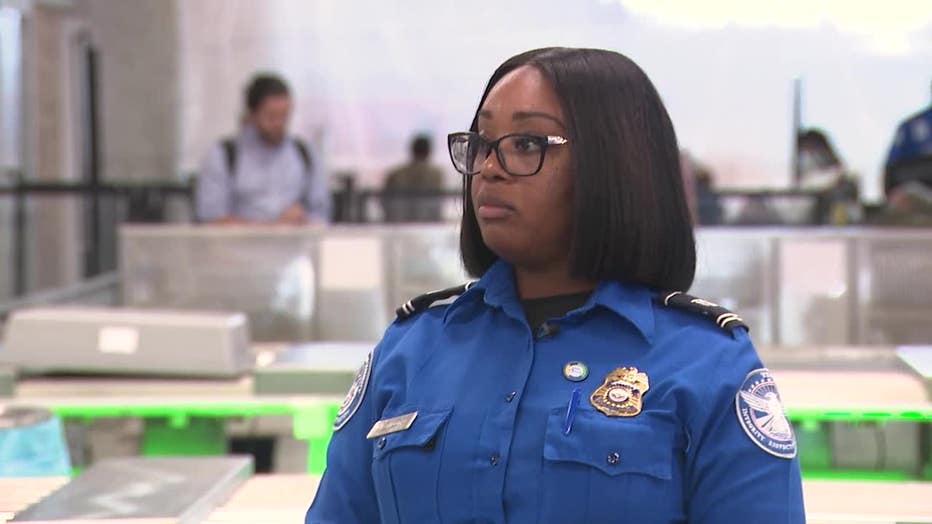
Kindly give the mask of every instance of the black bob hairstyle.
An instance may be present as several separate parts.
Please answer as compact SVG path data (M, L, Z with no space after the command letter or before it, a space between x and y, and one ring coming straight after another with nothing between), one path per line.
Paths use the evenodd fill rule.
M571 165L574 178L573 239L569 249L572 276L595 280L617 280L644 285L657 290L688 290L694 278L696 259L692 222L685 196L676 137L671 121L658 93L644 72L630 59L616 52L594 49L546 48L526 52L508 59L492 74L479 103L480 109L493 86L511 71L523 66L535 67L543 74L554 90L566 116L572 156ZM471 177L465 177L460 242L461 255L466 271L475 277L483 274L498 257L483 241L471 199ZM477 121L475 116L469 129L477 132Z

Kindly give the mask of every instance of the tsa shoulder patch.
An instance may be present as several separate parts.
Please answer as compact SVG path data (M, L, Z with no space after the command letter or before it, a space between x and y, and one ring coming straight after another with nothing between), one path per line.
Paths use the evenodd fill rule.
M334 432L340 430L351 418L355 414L362 402L366 391L371 373L372 353L370 352L366 360L357 372L348 392L337 413L333 427Z
M781 400L774 379L767 368L760 368L748 373L735 398L735 402L738 420L745 434L761 449L774 456L791 459L796 456L797 446L793 429L785 415Z

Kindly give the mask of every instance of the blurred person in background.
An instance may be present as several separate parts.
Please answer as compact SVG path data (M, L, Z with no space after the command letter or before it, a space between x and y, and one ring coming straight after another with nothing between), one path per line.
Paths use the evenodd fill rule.
M740 317L715 304L671 290L690 288L696 268L695 244L673 125L654 86L635 62L615 52L592 49L547 48L522 53L504 62L490 78L468 131L449 134L448 146L454 167L465 177L459 247L466 271L480 280L414 298L398 309L396 318L358 373L336 417L320 487L306 515L306 524L467 522L769 524L804 523L801 481L794 432L784 413L773 377L761 362Z
M387 222L433 222L442 221L443 201L441 196L430 196L429 193L442 191L444 187L444 171L430 161L432 146L430 137L426 135L416 135L410 144L410 160L406 164L393 168L387 175L383 190L383 205Z
M813 212L813 222L820 224L843 225L861 221L862 213L859 197L859 188L856 180L849 172L826 133L820 129L811 128L800 133L797 139L797 150L800 174L800 188L818 195L816 208Z
M737 225L754 226L790 224L800 222L812 224L831 224L836 195L847 198L848 192L837 190L848 186L844 165L825 133L818 129L807 129L798 133L795 145L799 172L798 188L811 195L814 206L801 217L792 216L779 206L779 201L763 194L746 195L733 223ZM848 223L841 220L837 223Z
M909 117L898 126L885 166L884 187L887 200L884 210L878 219L880 223L903 225L932 225L932 105L924 110Z
M246 115L240 132L234 137L222 140L211 149L205 158L198 180L196 195L196 208L198 219L205 223L228 224L265 223L299 225L307 223L326 223L329 219L330 198L326 181L310 147L299 139L288 135L287 128L292 109L292 99L288 86L280 77L269 74L259 74L252 79L245 90L245 103Z
M800 177L800 185L803 189L822 190L833 185L838 178L843 174L844 169L843 164L825 132L819 129L812 128L802 131L797 138L797 146Z

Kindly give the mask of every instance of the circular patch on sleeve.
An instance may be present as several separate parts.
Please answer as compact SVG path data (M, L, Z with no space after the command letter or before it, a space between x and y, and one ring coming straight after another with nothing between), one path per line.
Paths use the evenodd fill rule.
M362 402L367 388L371 372L372 353L370 352L366 360L357 372L348 392L337 413L333 427L334 432L340 430L352 417L355 414Z
M735 398L736 411L740 425L748 437L761 449L775 456L783 458L792 458L796 456L797 446L793 429L785 415L781 400L774 379L767 368L760 368L748 373Z

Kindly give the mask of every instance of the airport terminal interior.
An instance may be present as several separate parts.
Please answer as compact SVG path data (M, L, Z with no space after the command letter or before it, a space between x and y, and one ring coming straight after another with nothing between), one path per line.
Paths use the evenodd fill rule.
M450 133L469 130L484 88L497 65L520 51L552 46L608 49L628 56L647 73L665 105L677 134L680 170L696 241L696 273L689 294L739 315L776 383L797 447L808 523L932 523L932 12L927 1L851 2L654 2L639 0L412 2L364 0L0 0L0 522L302 522L326 467L328 442L361 384L358 372L395 317L408 313L411 298L477 279L465 270L460 251L465 176L457 171Z

